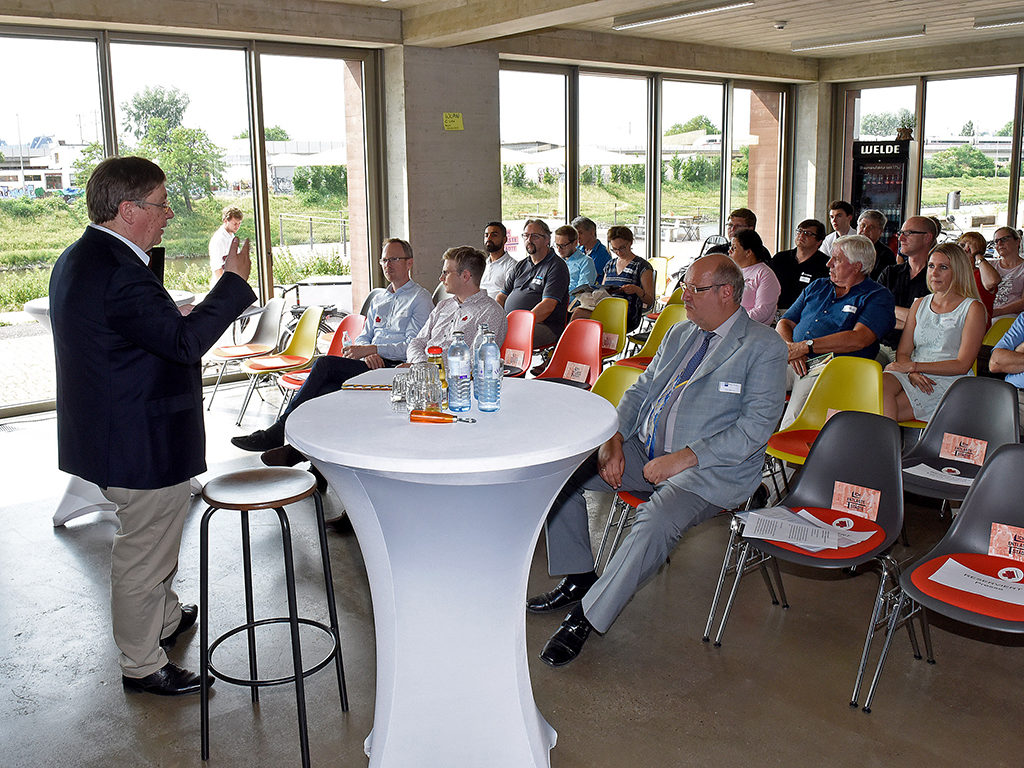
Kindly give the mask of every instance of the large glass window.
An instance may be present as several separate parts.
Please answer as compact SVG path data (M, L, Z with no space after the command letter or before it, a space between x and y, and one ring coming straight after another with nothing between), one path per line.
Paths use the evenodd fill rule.
M499 83L502 196L502 219L508 230L509 238L508 251L515 253L523 219L542 217L554 228L566 222L567 216L566 201L567 169L566 158L567 130L566 78L565 74L501 70Z
M302 304L332 303L346 310L352 310L351 259L353 236L365 240L365 216L356 204L350 217L350 184L362 188L362 143L357 139L350 148L346 133L350 122L362 127L362 83L354 79L345 59L281 55L261 55L263 106L270 195L270 215L274 284L286 288L300 282L294 294L288 289L288 297ZM357 152L356 163L350 163L349 150Z
M947 234L955 236L964 231L979 231L988 239L998 226L1007 224L1014 102L1009 96L1016 88L1016 78L1014 74L964 79L928 81L925 92L924 157L922 167L921 214L939 218Z
M777 238L778 216L780 205L780 165L784 94L778 90L735 88L733 101L730 179L730 210L746 206L757 215L757 231L767 248L773 252L778 249Z
M222 224L222 211L230 205L239 209L243 216L238 238L254 238L252 176L247 135L249 122L244 51L239 50L130 43L111 44L111 58L120 155L139 154L156 162L166 172L169 201L175 215L166 228L161 244L165 250L164 283L169 288L205 294L212 282L209 241ZM256 270L251 281L256 284Z
M669 259L669 272L673 273L685 267L699 255L704 240L708 235L720 233L721 224L722 146L722 110L724 87L720 84L713 84L664 81L662 85L661 236L661 255Z
M597 222L599 238L603 241L608 227L617 224L633 227L635 236L633 251L641 255L645 254L647 236L645 179L648 168L648 132L650 123L646 78L586 74L579 77L579 125L580 213Z
M55 395L53 352L45 306L50 271L59 254L81 234L89 219L85 208L83 168L103 154L96 42L52 39L0 38L0 50L8 66L3 88L3 106L0 117L0 312L20 312L24 305L37 322L0 322L0 352L5 362L0 380L0 407L52 399Z

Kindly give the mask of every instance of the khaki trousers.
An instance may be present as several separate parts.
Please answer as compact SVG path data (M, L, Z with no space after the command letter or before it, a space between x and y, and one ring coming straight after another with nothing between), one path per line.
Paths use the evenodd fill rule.
M181 537L190 502L190 482L186 482L153 491L110 487L102 491L105 497L116 505L120 526L114 537L111 561L111 612L114 640L121 652L120 663L124 676L136 678L145 677L167 664L168 660L158 641L175 630L181 618L181 605L171 585L177 570Z

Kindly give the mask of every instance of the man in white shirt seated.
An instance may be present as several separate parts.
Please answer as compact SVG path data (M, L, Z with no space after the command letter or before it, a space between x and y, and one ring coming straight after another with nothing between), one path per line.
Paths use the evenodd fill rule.
M494 300L502 290L509 274L518 262L506 251L507 239L507 229L500 221L492 221L486 225L484 233L484 248L488 256L483 276L480 281L480 287Z

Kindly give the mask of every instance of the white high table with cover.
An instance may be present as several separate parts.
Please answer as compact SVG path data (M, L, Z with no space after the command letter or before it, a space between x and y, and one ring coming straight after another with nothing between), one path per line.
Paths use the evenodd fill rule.
M503 379L500 412L483 414L475 407L464 415L477 419L477 423L411 424L407 413L392 413L389 392L344 390L305 402L287 419L288 441L311 459L339 495L352 522L366 564L375 618L377 669L374 726L364 745L372 768L522 768L547 765L557 735L536 707L530 682L525 635L525 601L530 563L545 516L558 491L582 461L617 430L616 411L605 399L583 390L546 381ZM349 384L388 383L396 371L376 370L351 379Z

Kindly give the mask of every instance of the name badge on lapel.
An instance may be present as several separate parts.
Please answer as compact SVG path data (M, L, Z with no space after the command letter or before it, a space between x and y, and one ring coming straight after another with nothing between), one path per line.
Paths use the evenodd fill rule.
M803 273L799 276L798 281L805 284L809 283L811 279L811 274Z
M740 382L731 382L719 381L719 391L724 393L741 394L742 387Z
M845 313L856 313L859 308L855 305L851 305L849 304L844 306L842 311Z

